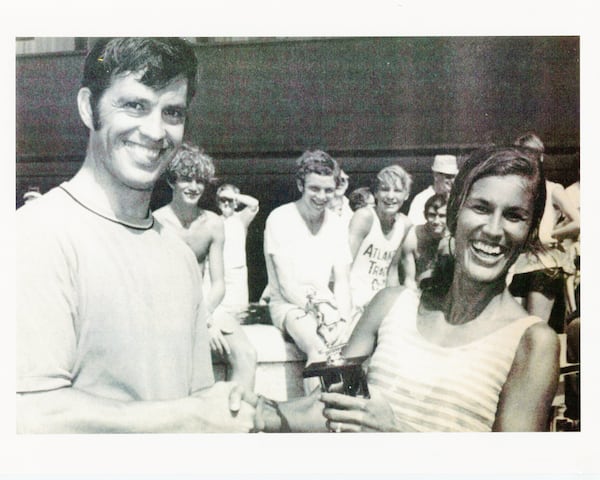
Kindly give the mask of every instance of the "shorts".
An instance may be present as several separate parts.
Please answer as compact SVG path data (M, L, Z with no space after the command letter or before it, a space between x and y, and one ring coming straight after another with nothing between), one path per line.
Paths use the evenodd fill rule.
M269 304L269 311L272 323L283 332L285 332L285 328L284 323L287 315L292 311L297 311L298 316L305 315L305 311L297 305L277 299L271 298Z
M509 287L509 290L512 295L518 297L526 297L529 292L538 292L549 298L556 298L563 294L564 288L564 275L561 268L551 268L549 269L537 270L525 273L515 274Z

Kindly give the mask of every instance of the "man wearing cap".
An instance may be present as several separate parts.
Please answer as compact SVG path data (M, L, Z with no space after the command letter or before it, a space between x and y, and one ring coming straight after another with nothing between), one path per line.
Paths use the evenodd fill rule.
M413 225L421 225L427 223L424 214L426 201L435 194L449 194L455 177L458 172L457 163L457 158L453 155L435 155L432 167L434 181L432 185L415 196L410 205L408 216Z

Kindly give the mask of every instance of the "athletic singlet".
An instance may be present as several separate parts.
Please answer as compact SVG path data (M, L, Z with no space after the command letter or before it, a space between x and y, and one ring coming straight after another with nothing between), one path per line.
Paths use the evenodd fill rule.
M398 217L388 238L384 235L379 218L375 211L372 211L373 221L369 232L362 241L352 265L350 277L352 298L354 307L360 308L368 304L375 294L385 286L389 267L393 257L406 235L405 223Z

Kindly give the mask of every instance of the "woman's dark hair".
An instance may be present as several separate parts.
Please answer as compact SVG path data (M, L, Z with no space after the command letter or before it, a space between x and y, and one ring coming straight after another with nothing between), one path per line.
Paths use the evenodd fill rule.
M545 178L539 154L529 149L514 147L486 147L472 152L457 174L448 200L447 211L447 227L452 237L455 236L458 216L475 182L485 177L496 176L517 175L531 180L533 196L533 210L526 244L528 249L537 250L541 248L538 235L540 222L545 209L546 193ZM439 258L431 278L420 285L426 297L431 296L441 298L447 291L452 281L454 266L453 255Z
M124 38L102 38L96 42L86 57L81 86L89 88L91 92L90 102L93 116L94 128L98 129L100 125L97 105L105 90L110 87L111 83L116 76L130 72L144 72L140 82L147 86L157 89L163 88L177 77L182 77L188 80L187 97L188 105L195 93L198 64L196 56L190 43L180 38L168 37L126 37Z

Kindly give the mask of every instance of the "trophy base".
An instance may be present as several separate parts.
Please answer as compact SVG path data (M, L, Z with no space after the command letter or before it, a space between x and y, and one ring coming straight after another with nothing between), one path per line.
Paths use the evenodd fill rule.
M322 361L309 364L303 371L303 378L319 376L321 385L323 391L328 391L331 385L341 383L343 386L343 393L352 396L361 396L365 398L369 398L369 394L365 372L362 367L363 362L370 356L360 356L362 357L342 358L335 362Z

